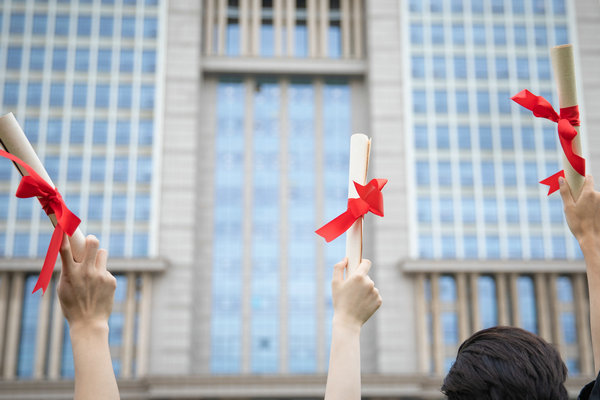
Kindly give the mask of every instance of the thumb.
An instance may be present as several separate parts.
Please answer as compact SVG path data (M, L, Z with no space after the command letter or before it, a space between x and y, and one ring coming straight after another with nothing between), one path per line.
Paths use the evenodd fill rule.
M348 259L344 258L344 259L334 265L333 277L332 281L335 282L340 282L344 280L344 272L346 268L348 263Z
M60 250L60 254L62 263L61 274L68 275L71 271L73 260L72 254L69 241L65 233L63 237Z
M559 187L560 193L563 203L565 207L574 205L574 201L569 185L567 181L564 177L559 177Z

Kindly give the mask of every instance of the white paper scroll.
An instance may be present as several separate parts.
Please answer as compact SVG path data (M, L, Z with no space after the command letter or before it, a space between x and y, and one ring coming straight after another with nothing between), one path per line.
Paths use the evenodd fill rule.
M574 69L573 48L571 44L553 47L550 51L554 74L558 90L559 100L559 107L562 108L578 105L575 73ZM575 171L563 153L563 167L565 172L565 176L570 187L572 194L575 199L579 197L585 178ZM580 127L575 127L578 134L573 141L573 150L577 155L582 155L581 142L581 132Z
M12 112L0 117L0 144L4 150L16 156L32 167L45 181L53 187L55 186L17 121ZM78 262L82 260L85 247L85 238L80 229L77 229L70 238L70 242L74 259ZM29 175L20 165L14 164L21 175ZM49 218L53 225L56 226L56 219L54 214L50 214Z
M371 142L367 136L359 133L351 136L349 168L349 175L348 198L359 198L353 182L354 181L362 185L366 184L367 172L368 168ZM348 259L348 270L349 274L353 273L360 263L362 259L362 239L363 217L361 217L346 231L346 256Z

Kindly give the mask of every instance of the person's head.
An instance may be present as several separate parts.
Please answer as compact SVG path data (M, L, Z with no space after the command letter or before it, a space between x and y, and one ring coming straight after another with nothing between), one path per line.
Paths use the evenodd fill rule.
M449 400L510 400L514 399L533 400L567 400L568 396L564 383L567 376L567 369L558 352L554 347L536 335L519 328L499 326L479 331L466 340L459 348L456 360L445 379L441 390Z

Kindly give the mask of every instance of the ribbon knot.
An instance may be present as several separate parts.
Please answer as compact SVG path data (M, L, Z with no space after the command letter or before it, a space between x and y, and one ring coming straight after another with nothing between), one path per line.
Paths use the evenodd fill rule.
M383 216L383 197L381 191L387 182L387 179L372 179L367 185L361 185L357 182L353 182L359 196L359 198L352 198L348 199L347 210L317 230L316 233L324 238L328 243L341 235L349 229L356 220L369 212L379 216Z
M49 283L63 238L63 232L70 236L74 233L80 223L80 219L68 209L60 193L37 174L35 170L26 163L17 157L3 150L0 150L0 156L7 158L23 167L29 174L22 177L21 181L15 195L20 198L24 198L37 197L45 212L49 215L54 214L57 221L40 274L32 293L41 288L45 294L45 292Z
M573 151L573 141L577 135L575 127L580 125L579 114L579 110L577 105L560 109L560 114L557 113L549 102L541 96L537 96L527 90L523 90L511 98L515 102L533 112L534 116L547 119L557 123L557 127L560 143L567 159L575 171L582 176L585 176L585 159ZM559 189L558 178L564 175L564 171L560 171L539 182L549 186L549 190L548 195Z

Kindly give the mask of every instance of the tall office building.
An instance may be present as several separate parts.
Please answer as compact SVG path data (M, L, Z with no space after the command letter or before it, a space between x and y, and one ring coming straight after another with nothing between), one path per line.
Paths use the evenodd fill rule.
M13 111L70 207L83 219L83 232L96 234L111 255L109 266L118 280L110 337L113 364L124 398L291 399L322 398L328 362L332 309L330 285L331 266L344 256L344 237L326 245L313 230L342 212L346 205L349 136L362 131L373 137L370 176L390 179L384 191L386 217L366 217L364 255L374 261L372 273L385 303L362 330L363 398L410 399L442 398L438 390L460 342L478 329L499 324L522 326L557 345L570 371L568 386L573 396L593 374L585 275L580 253L565 224L559 195L548 196L537 182L560 169L561 155L554 124L537 119L510 101L510 96L526 88L558 103L547 49L555 44L574 43L588 170L595 171L593 160L600 146L592 134L600 122L593 114L600 92L593 67L598 61L600 4L593 0L425 0L208 0L188 2L180 0L4 0L0 9L0 101L2 112ZM8 161L0 169L0 398L71 397L73 370L68 331L52 286L46 295L31 294L52 228L34 201L13 198L19 178Z

